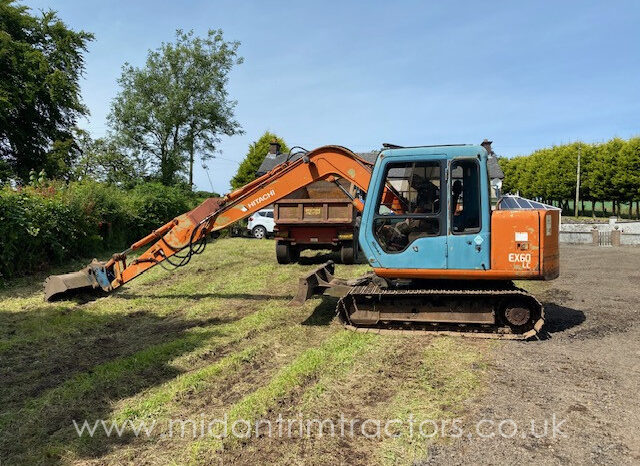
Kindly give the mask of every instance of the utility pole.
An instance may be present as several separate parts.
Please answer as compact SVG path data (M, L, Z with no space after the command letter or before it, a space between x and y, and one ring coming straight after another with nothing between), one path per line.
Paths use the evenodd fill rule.
M581 146L578 146L578 158L577 162L576 185L575 199L574 212L574 217L578 217L579 192L580 186L580 174L581 152Z

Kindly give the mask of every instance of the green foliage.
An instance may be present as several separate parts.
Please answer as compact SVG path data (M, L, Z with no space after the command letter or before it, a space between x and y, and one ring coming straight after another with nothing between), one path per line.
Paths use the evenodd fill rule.
M228 75L233 66L242 62L237 53L240 42L224 42L222 30L210 30L205 38L195 37L193 33L177 30L175 43L163 43L159 49L149 51L145 66L141 69L125 63L119 82L121 90L113 103L109 119L116 136L129 151L129 156L139 153L151 156L152 167L158 180L167 186L181 181L185 172L189 175L188 183L192 185L193 164L196 150L204 160L212 156L221 135L233 135L241 132L239 123L233 118L236 102L229 99L227 89Z
M248 152L238 169L236 175L232 178L231 183L232 188L237 189L256 179L256 173L269 151L269 146L274 140L279 143L281 152L286 153L289 151L285 141L273 133L266 131L258 140L250 144Z
M509 159L500 157L499 162L505 174L503 189L504 193L517 192L526 197L543 199L549 201L567 201L575 197L576 178L578 151L581 156L581 179L580 198L589 201L607 201L630 202L640 200L640 138L633 138L626 141L619 138L615 138L605 143L597 144L587 144L579 142L538 150L527 156L519 156Z
M74 177L79 180L93 180L124 187L132 187L147 179L146 163L143 158L134 153L128 152L120 145L118 140L112 137L101 138L93 140L87 137L82 143L81 151L82 155L74 167Z
M39 171L45 169L49 177L68 177L72 160L78 154L74 147L74 135L72 130L78 117L89 113L80 98L79 80L84 70L83 54L93 37L90 33L70 30L51 10L33 17L27 7L15 4L14 0L0 0L0 173L1 179L16 178L26 182L31 170Z
M166 187L158 183L141 184L130 190L122 190L106 184L89 181L72 183L68 185L43 181L17 191L6 187L0 190L0 279L22 275L76 258L125 247L171 219L195 207L201 201L191 191L178 187Z
M621 199L632 200L640 200L640 136L629 140L620 148L620 163L619 170L613 175L613 183L620 189Z
M133 189L127 192L127 196L131 210L135 213L136 225L134 236L136 240L147 234L153 229L157 228L173 218L192 209L196 204L194 195L185 189L177 187L167 187L157 183L147 183L138 185Z

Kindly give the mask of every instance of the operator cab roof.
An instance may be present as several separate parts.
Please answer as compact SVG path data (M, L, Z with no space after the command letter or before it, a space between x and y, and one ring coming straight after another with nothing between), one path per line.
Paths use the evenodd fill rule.
M472 144L429 145L421 146L403 147L390 144L384 144L385 149L380 154L385 157L404 156L423 156L434 155L450 157L465 156L474 157L480 155L485 157L488 156L488 152L482 145Z

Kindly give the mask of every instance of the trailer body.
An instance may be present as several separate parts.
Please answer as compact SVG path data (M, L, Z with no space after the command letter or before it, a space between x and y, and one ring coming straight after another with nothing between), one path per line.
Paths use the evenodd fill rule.
M284 199L274 204L274 211L276 247L276 255L279 263L285 263L297 262L301 251L308 250L328 249L339 253L341 262L349 264L354 262L357 250L356 211L351 200L345 197L340 198L322 198Z

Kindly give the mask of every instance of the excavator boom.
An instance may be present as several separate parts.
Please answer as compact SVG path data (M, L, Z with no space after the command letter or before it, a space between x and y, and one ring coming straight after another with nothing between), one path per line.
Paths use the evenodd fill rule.
M315 181L345 178L363 191L367 190L371 176L372 165L349 150L340 146L322 146L295 160L282 163L261 177L221 198L210 198L194 209L170 221L105 262L95 260L82 270L67 274L48 277L45 283L45 300L52 300L70 291L91 289L109 292L132 280L151 268L165 261L174 266L186 265L194 254L202 252L207 235L247 217L268 205ZM128 255L146 247L146 251L130 262ZM362 203L354 198L355 207L362 211Z

